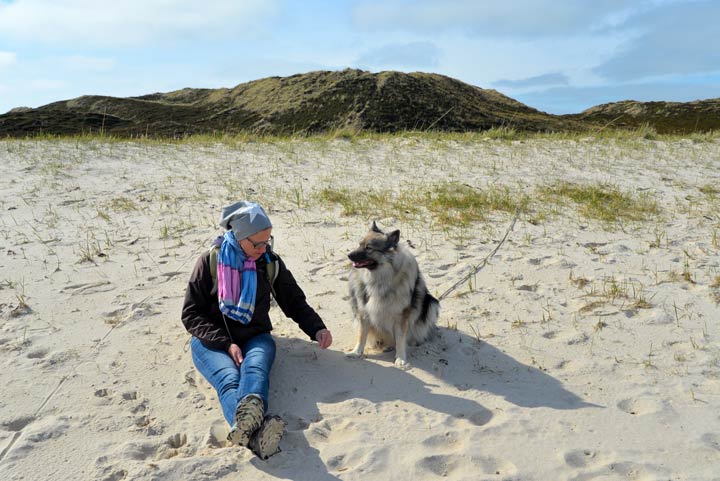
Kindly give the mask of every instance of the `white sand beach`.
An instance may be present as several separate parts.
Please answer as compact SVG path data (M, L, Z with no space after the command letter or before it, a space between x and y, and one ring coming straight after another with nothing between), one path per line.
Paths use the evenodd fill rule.
M173 143L91 140L0 140L0 476L1 480L305 480L536 480L720 480L720 141L620 139L440 140L397 137L385 139L296 140L231 144ZM227 431L214 390L194 369L180 315L185 285L197 257L220 231L217 224L220 207L243 197L262 202L274 223L275 247L335 337L330 350L320 350L276 307L271 310L279 352L272 372L270 410L289 422L280 453L265 461L224 441ZM586 217L572 202L520 215L509 237L483 269L442 301L438 337L409 352L409 370L395 368L393 352L372 352L362 359L346 358L356 338L346 287L350 264L346 256L375 219L384 228L401 230L401 242L410 242L431 292L438 296L483 260L500 241L514 215L497 211L464 229L449 229L430 217L409 221L403 216L342 215L340 206L315 200L321 188L414 192L446 180L481 189L499 185L535 199L538 187L554 182L612 185L623 192L655 200L659 212L648 220L608 223Z

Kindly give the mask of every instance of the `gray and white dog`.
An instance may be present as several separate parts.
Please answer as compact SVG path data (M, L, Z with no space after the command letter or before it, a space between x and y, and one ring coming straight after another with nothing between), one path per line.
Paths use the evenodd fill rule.
M394 345L396 352L395 365L401 367L407 366L407 345L423 343L434 333L439 312L439 301L429 293L415 258L404 245L399 243L400 231L396 230L386 234L373 222L371 229L361 241L359 247L347 255L354 265L349 278L350 301L358 330L357 344L348 356L359 357L363 354L370 333L378 342L387 346Z

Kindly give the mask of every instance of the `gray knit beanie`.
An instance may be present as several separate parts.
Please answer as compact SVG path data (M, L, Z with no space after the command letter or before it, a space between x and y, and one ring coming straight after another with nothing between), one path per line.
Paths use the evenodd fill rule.
M221 214L219 225L225 229L232 229L237 240L239 241L261 231L272 227L270 220L263 208L257 203L249 201L240 201L223 208Z

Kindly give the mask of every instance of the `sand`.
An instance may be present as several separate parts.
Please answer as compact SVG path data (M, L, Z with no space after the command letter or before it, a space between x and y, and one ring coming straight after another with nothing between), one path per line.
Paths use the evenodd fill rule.
M0 141L0 480L179 480L284 479L318 481L371 479L536 480L720 480L720 266L719 231L720 143L716 140L611 140L443 141L396 138L387 140L254 142L238 145L93 141ZM530 194L549 181L609 183L626 192L653 196L662 212L651 220L610 224L586 218L570 203L549 216L521 215L505 243L478 274L442 301L438 337L410 351L408 370L395 368L392 352L370 353L360 360L345 357L356 339L347 293L348 253L375 219L385 228L400 228L402 241L411 241L430 290L437 295L463 277L499 243L513 215L490 212L486 221L461 230L447 230L430 219L409 222L401 217L343 216L338 206L320 203L312 196L323 187L413 189L447 179L480 188L499 185ZM221 206L244 197L263 201L274 222L275 245L335 337L331 349L321 350L275 307L272 312L279 351L271 379L271 409L289 422L281 452L266 462L224 441L227 430L214 391L194 369L180 316L185 284L196 258L219 232L215 224Z

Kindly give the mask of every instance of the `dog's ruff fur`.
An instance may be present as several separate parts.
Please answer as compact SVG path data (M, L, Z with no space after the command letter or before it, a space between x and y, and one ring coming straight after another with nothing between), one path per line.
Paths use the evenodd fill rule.
M419 344L425 341L434 333L439 312L439 302L429 293L415 258L404 245L399 243L399 230L386 234L373 222L371 229L361 241L359 247L347 255L354 264L349 279L350 300L358 331L358 339L355 347L348 355L355 357L362 357L370 334L382 344L390 345L394 344L396 355L395 364L401 368L407 365L407 344Z

